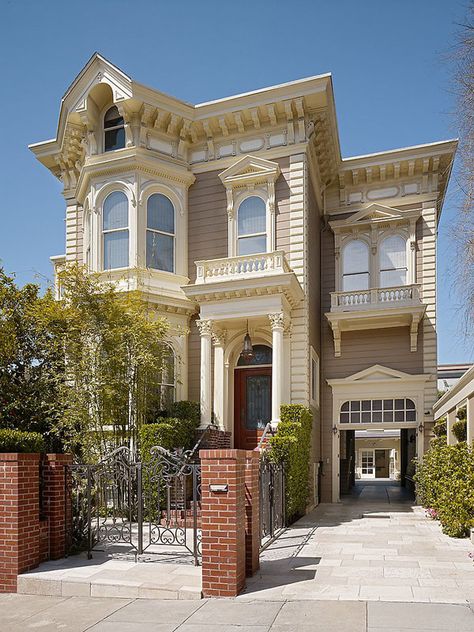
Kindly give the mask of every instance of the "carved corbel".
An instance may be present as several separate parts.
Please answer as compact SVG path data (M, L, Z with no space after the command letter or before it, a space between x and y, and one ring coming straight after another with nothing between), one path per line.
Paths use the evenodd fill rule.
M412 316L412 322L410 328L410 352L417 352L417 344L418 328L421 316L417 314Z
M130 122L130 116L128 112L125 108L123 104L119 103L115 103L116 106L120 114L124 121L124 129L125 133L126 147L132 147L134 143L133 134L132 128Z
M227 185L226 189L227 207L227 212L229 221L233 220L234 214L234 204L233 191L231 187Z
M288 144L294 144L295 140L294 122L293 118L294 118L292 107L292 102L289 100L284 102L285 112L287 120L287 132Z
M269 180L267 184L268 188L268 205L270 213L274 214L275 212L275 184L273 180Z
M148 136L149 130L152 126L152 121L155 110L155 108L150 105L145 103L142 110L140 126L140 136L139 143L141 147L148 148Z

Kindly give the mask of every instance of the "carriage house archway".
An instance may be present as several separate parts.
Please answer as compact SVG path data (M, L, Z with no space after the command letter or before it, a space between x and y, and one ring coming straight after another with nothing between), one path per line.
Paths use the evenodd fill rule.
M254 354L251 360L245 360L240 357L234 370L234 444L237 449L255 449L267 423L271 421L272 413L272 350L268 345L258 344L253 347Z

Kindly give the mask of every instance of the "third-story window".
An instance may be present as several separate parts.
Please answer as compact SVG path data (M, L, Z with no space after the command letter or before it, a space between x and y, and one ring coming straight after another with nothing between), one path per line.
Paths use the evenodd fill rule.
M128 267L129 263L128 197L122 191L114 191L108 195L103 204L103 269L111 269Z
M169 198L161 194L153 194L148 198L147 207L146 262L147 267L170 272L174 272L175 228L175 210L173 205Z
M120 114L116 106L113 106L108 109L104 117L104 151L106 152L120 149L125 147L125 138L124 119Z
M266 221L266 206L264 201L259 197L255 196L251 196L242 201L238 209L237 226L237 255L246 255L266 252L267 248Z
M367 244L361 240L351 240L343 249L343 260L342 264L343 272L343 291L350 291L365 290L369 288L369 250Z
M384 239L380 245L380 287L388 287L404 285L407 283L407 269L406 242L400 235L393 235Z

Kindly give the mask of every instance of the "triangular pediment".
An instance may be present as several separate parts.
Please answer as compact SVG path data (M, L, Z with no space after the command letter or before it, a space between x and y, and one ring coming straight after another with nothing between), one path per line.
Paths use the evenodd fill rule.
M219 174L221 181L227 186L254 181L276 180L280 173L280 169L278 163L254 156L248 155L242 158L225 170Z
M382 220L395 220L404 218L404 213L398 209L379 204L374 203L363 209L362 209L350 217L343 221L349 224L352 224L369 220L371 221Z
M393 380L402 380L407 378L411 374L389 368L382 365L373 365L373 366L359 372L347 378L348 381L357 382L372 381L392 379Z

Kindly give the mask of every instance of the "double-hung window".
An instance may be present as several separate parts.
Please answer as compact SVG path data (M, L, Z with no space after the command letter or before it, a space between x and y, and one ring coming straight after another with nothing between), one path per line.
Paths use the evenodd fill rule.
M147 205L146 260L146 267L169 272L174 272L175 268L175 210L173 205L169 198L162 194L153 194L148 198Z
M122 191L114 191L107 196L103 205L103 270L128 267L129 263L129 225L128 198Z
M244 199L239 206L237 216L237 255L249 255L259 253L265 253L267 249L266 218L266 205L262 198L256 196L252 196Z
M407 269L406 242L400 235L393 235L384 239L380 246L380 287L389 287L405 285L407 282Z
M120 114L116 106L113 106L106 111L104 118L104 152L112 151L117 149L121 149L125 147L125 138L124 119Z
M343 285L342 290L345 291L369 290L369 249L367 244L363 240L353 239L343 247L343 279L342 277Z

